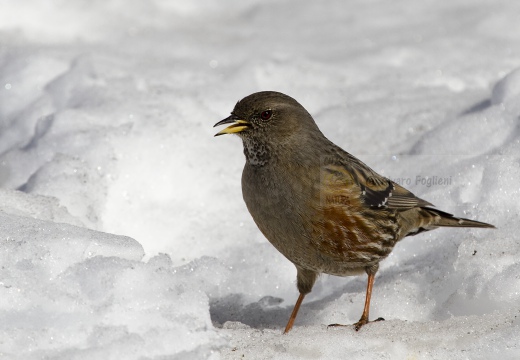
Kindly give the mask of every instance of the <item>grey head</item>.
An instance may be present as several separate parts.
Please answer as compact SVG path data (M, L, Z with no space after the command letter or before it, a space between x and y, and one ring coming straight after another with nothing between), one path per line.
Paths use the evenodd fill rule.
M214 125L233 124L215 135L216 136L234 133L241 137L268 138L272 141L293 135L303 131L314 131L318 129L310 114L293 98L282 93L271 91L265 91L252 94L237 102L230 116Z
M236 134L242 138L244 145L244 152L248 161L254 165L264 165L280 147L286 148L293 146L301 146L310 135L323 136L319 130L311 115L294 99L282 93L271 91L265 91L252 94L237 102L230 116L214 125L232 124L215 135Z

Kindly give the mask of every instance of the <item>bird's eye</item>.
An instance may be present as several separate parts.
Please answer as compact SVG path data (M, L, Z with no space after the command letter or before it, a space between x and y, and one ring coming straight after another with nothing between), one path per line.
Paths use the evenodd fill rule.
M270 110L267 110L263 111L260 115L261 119L264 120L268 120L270 119L272 115L272 111Z

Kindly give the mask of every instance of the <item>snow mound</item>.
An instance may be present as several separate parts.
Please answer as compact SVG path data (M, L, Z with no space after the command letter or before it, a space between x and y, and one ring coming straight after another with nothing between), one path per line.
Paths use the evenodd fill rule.
M131 238L103 233L69 225L0 213L0 236L2 240L1 299L1 321L2 355L12 359L65 358L114 358L136 359L145 356L158 356L175 353L194 358L209 357L222 341L212 328L208 310L208 298L203 289L208 287L193 285L191 279L204 269L204 264L195 264L182 268L174 268L169 257L164 254L153 257L146 263L140 261L144 255L143 247Z

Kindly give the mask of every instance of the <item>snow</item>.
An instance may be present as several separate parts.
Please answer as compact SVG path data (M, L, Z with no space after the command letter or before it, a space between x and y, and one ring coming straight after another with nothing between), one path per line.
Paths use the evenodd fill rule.
M519 2L502 1L331 1L326 4L308 1L174 1L152 0L147 2L6 0L0 4L0 357L7 359L257 359L272 358L283 359L461 359L520 359L520 247L518 218L520 210L520 41ZM403 240L381 265L375 284L370 317L387 319L355 331L350 327L327 329L326 324L357 322L363 307L366 276L341 278L323 275L304 302L291 334L280 335L297 297L294 268L259 233L241 200L240 177L244 160L239 139L232 136L214 138L213 124L227 116L238 99L258 90L279 90L297 99L312 113L323 132L334 142L444 211L494 224L498 230L441 229ZM444 184L427 184L434 177L450 180Z

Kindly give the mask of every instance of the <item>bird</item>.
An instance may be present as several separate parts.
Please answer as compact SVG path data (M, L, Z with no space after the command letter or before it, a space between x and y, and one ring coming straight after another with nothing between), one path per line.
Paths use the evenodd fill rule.
M274 91L262 91L250 95L237 102L229 117L217 122L213 127L230 124L215 135L236 134L241 138L246 161L241 177L242 195L248 210L257 226L270 243L297 268L296 283L299 295L283 333L287 334L292 328L303 300L311 291L319 275L323 273L338 276L368 275L364 308L360 320L353 325L356 331L370 322L369 313L373 287L379 263L389 255L398 241L404 238L441 227L496 228L490 224L458 217L436 209L431 203L416 196L399 184L377 173L364 163L326 138L305 108L290 96ZM350 326L341 324L331 324L328 326Z

